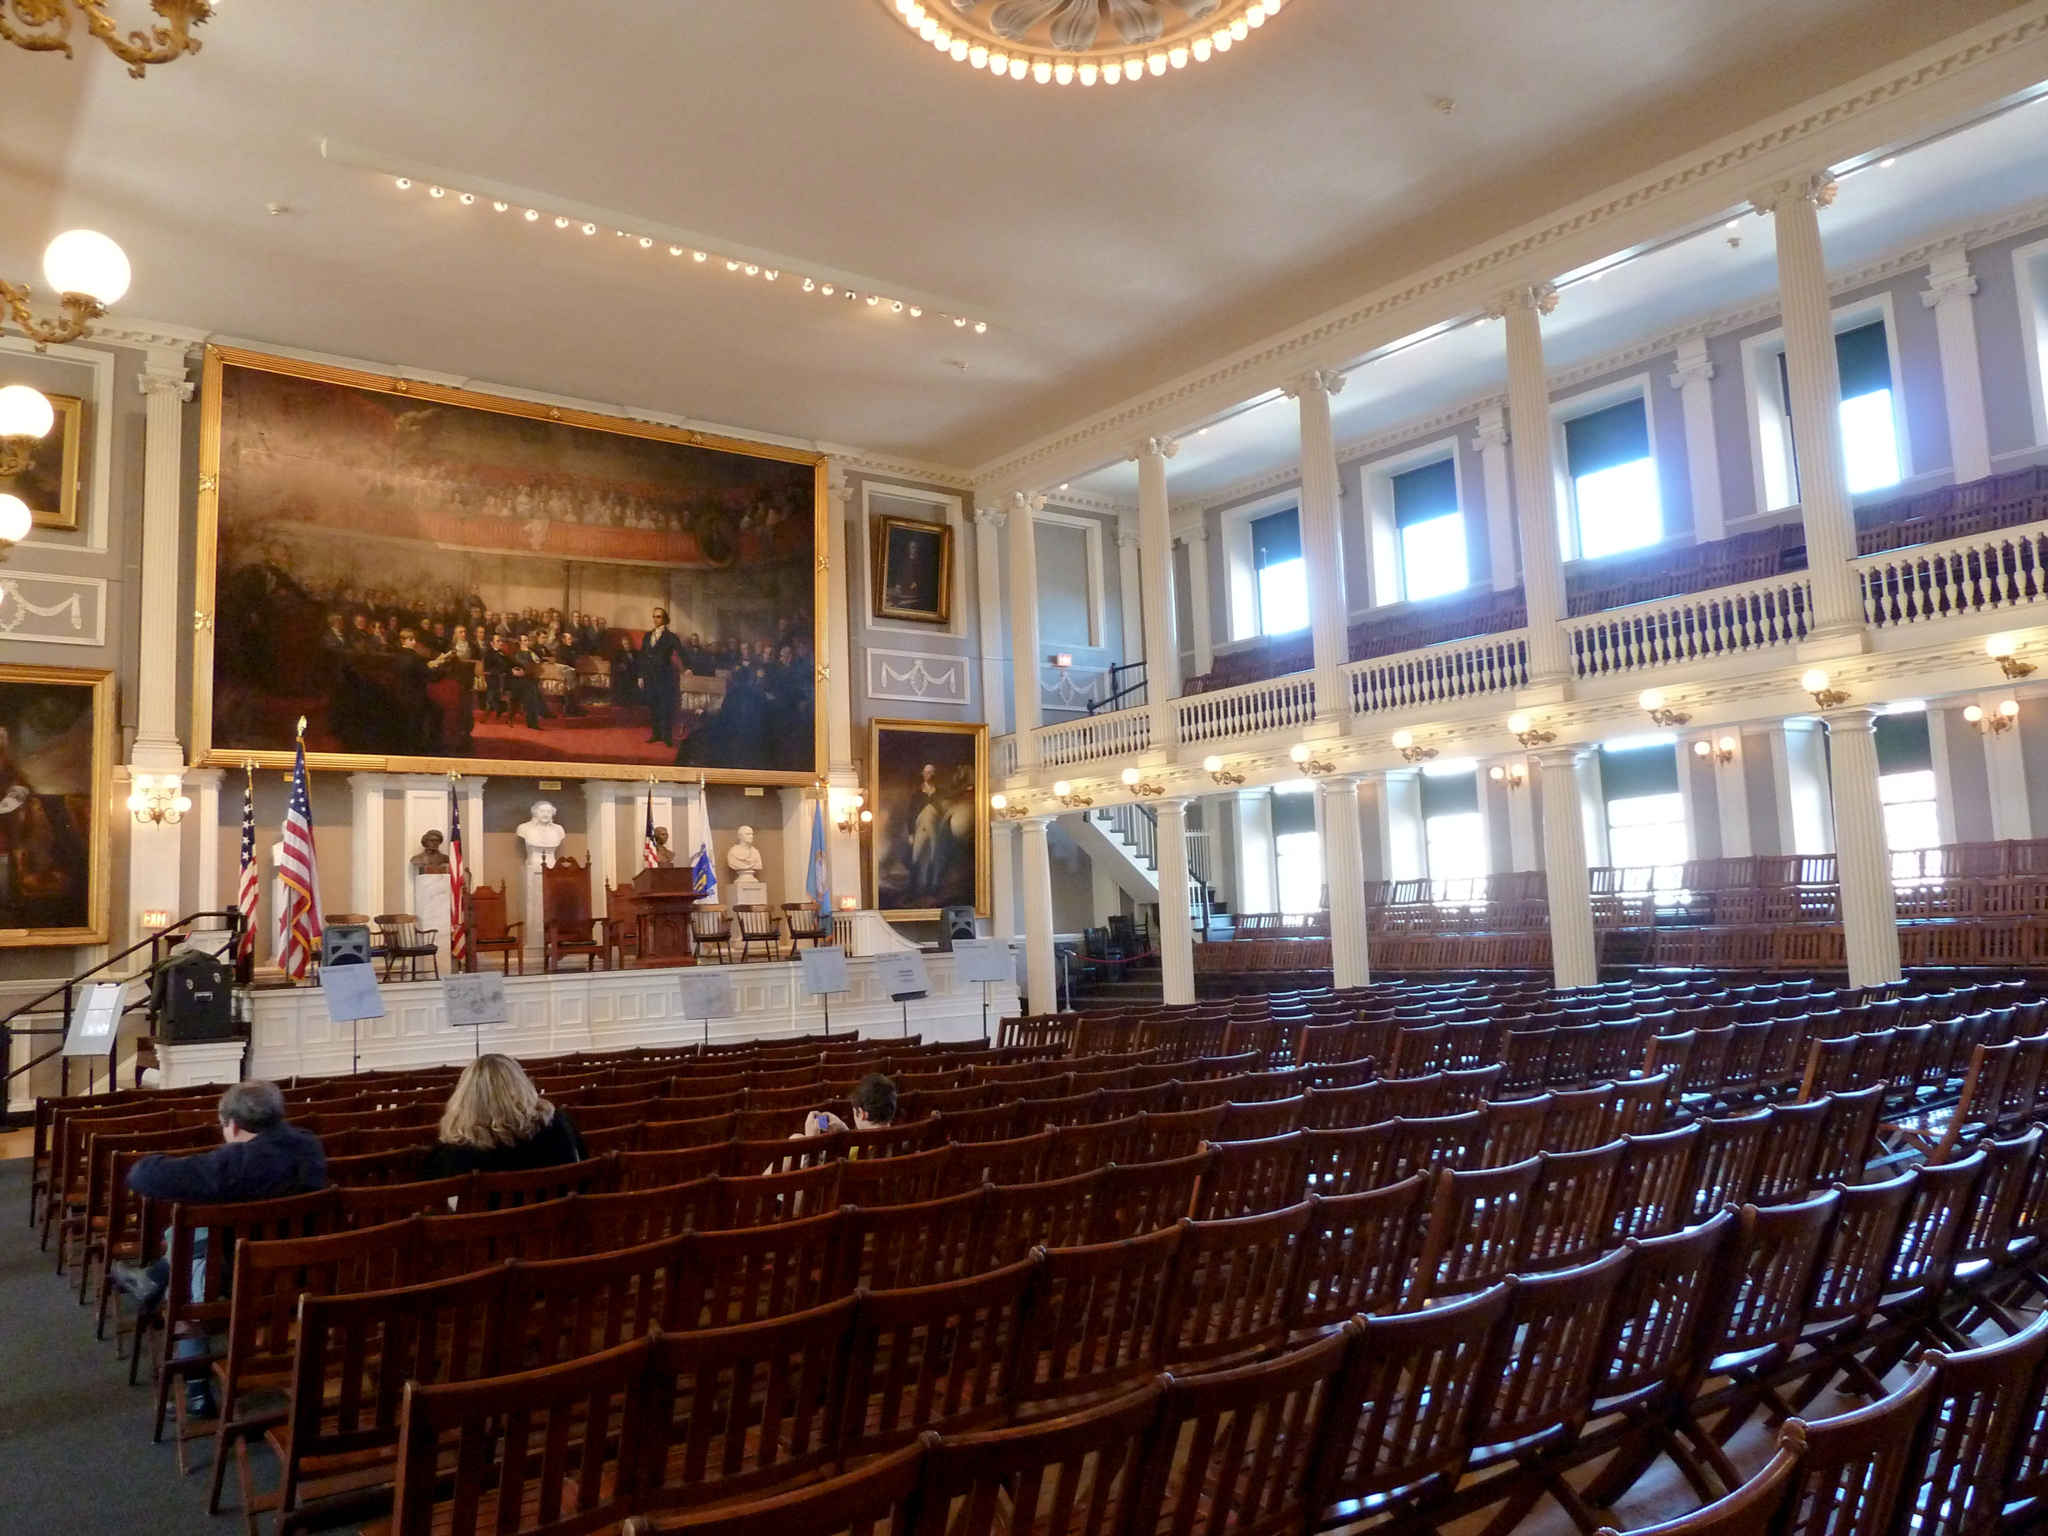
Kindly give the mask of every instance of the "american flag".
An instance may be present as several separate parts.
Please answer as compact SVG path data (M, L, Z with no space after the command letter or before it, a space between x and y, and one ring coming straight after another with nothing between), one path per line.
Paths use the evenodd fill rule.
M237 902L243 925L236 942L235 956L238 967L245 972L253 963L255 947L255 928L258 911L260 880L256 859L255 824L253 801L253 768L245 784L245 799L241 827L239 880Z
M652 808L652 798L651 793L646 802L646 809L642 848L643 866L650 869L658 867L658 851L655 835L655 825Z
M282 853L277 873L286 890L285 912L280 915L283 938L280 965L287 978L305 980L320 943L323 924L319 900L316 851L310 809L302 734L297 745L291 794L282 830Z
M457 971L466 971L469 952L469 937L464 904L465 884L464 854L456 790L451 783L449 791L450 844L449 849L449 876L451 884L451 925L450 950L452 967Z

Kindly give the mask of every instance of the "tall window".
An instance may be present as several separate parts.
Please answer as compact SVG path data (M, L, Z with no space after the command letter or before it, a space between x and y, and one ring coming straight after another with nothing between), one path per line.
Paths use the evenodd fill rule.
M1901 476L1892 380L1885 323L1882 319L1836 333L1835 342L1841 389L1839 417L1848 491L1854 493L1896 485ZM1782 349L1778 361L1786 440L1793 445L1793 483L1796 496L1798 451L1791 420L1789 373Z
M1888 848L1891 853L1894 879L1911 879L1918 871L1917 851L1940 845L1935 781L1927 716L1924 707L1883 714L1875 722L1880 794Z
M1258 609L1257 634L1274 635L1299 631L1309 625L1306 573L1302 553L1298 510L1291 508L1255 519L1250 527Z
M1609 744L1600 749L1600 764L1611 864L1615 867L1652 872L1629 882L1629 889L1677 890L1680 886L1683 865L1690 855L1690 839L1678 777L1679 767L1676 744L1662 738L1643 742Z
M1425 835L1427 873L1443 899L1455 902L1478 899L1476 884L1489 874L1489 853L1485 823L1479 807L1477 768L1468 762L1429 765L1422 770L1420 793Z
M1276 862L1278 907L1282 912L1303 913L1317 911L1322 904L1323 872L1322 844L1316 829L1314 785L1306 781L1277 785L1272 792L1272 816Z
M1391 476L1395 523L1399 541L1402 595L1407 600L1421 600L1462 589L1469 584L1465 523L1459 504L1454 460L1448 459Z
M1594 559L1655 543L1663 536L1655 461L1650 446L1645 399L1638 396L1565 422L1565 454L1580 558Z

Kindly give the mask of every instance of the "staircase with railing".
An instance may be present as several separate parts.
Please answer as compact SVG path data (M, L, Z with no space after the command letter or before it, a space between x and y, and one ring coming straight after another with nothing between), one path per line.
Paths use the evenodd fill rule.
M1146 687L1146 664L1141 661L1113 664L1105 675L1102 696L1088 702L1086 711L1089 715L1143 706L1148 702Z
M1119 844L1133 861L1152 875L1156 886L1158 871L1158 833L1156 813L1143 803L1124 803L1092 810L1086 814L1097 830ZM1190 917L1200 933L1207 934L1213 917L1221 908L1211 884L1211 861L1207 833L1199 829L1186 832L1188 867L1188 896Z

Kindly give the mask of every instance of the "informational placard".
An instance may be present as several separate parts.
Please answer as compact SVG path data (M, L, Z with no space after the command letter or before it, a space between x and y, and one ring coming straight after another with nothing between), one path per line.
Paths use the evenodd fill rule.
M737 1000L732 976L722 969L705 967L681 973L679 979L681 990L681 1009L683 1018L704 1020L733 1018L737 1013Z
M873 957L876 977L893 1001L926 996L929 983L923 955L918 950L890 952Z
M108 1054L117 1036L123 1007L124 984L119 982L92 984L74 1004L62 1053L66 1057L101 1057Z
M800 956L801 974L801 990L808 995L820 996L851 991L844 950L835 946L819 946L803 951Z
M1015 970L1011 947L1007 941L985 938L953 940L953 950L956 979L964 983L1001 983L1014 981Z
M451 975L444 983L444 995L449 1025L458 1028L476 1028L510 1022L502 972Z
M385 1012L373 965L356 963L323 966L320 971L320 983L331 1022L340 1023L385 1017Z

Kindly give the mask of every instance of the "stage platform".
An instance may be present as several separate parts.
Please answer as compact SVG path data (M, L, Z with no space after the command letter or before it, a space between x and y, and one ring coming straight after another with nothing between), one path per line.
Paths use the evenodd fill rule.
M504 981L511 1022L474 1031L448 1025L442 982L391 982L380 988L387 1016L355 1026L330 1022L322 994L311 986L254 991L248 1058L240 1074L271 1079L464 1062L480 1049L530 1057L585 1050L598 1051L783 1037L823 1031L828 1018L820 999L801 994L801 966L792 962L760 962L719 967L734 977L737 1017L706 1022L684 1015L678 978L690 972L674 969L510 976ZM829 1028L881 1039L907 1032L931 1040L980 1038L985 990L989 1024L1021 1011L1016 985L956 983L951 953L926 952L929 995L898 1005L880 984L872 957L848 957L849 992L829 998ZM234 1080L237 1043L159 1047L164 1087Z

